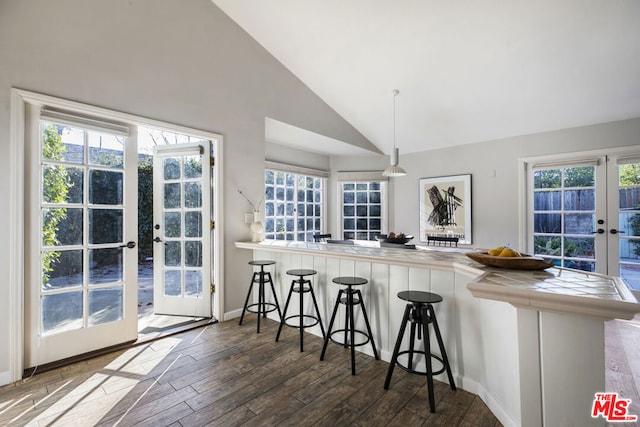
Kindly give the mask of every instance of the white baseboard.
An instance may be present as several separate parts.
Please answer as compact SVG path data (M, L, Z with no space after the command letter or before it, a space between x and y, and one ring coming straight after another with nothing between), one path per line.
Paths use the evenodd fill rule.
M224 315L224 319L222 320L226 321L231 320L235 318L239 318L241 316L242 312L242 308L227 312L225 312Z
M500 422L506 427L518 427L522 424L516 421L512 418L512 414L507 413L484 387L477 382L464 376L461 380L456 378L457 383L456 385L468 392L478 395ZM455 374L454 377L458 377Z

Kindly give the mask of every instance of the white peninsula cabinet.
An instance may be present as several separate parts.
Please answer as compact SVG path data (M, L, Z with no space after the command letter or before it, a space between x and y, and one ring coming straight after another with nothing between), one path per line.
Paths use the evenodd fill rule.
M435 248L401 249L380 248L369 243L350 245L276 241L236 242L236 247L253 251L253 260L268 259L276 261L271 270L280 302L287 294L292 278L285 273L288 269L309 268L319 272L312 279L325 327L328 322L339 287L330 280L335 277L353 275L365 278L370 282L361 288L377 346L384 361L390 360L406 302L397 298L397 293L404 290L419 290L437 293L445 299L434 306L457 387L479 395L504 426L604 426L604 419L590 417L595 392L605 392L604 321L611 318L630 319L640 310L640 306L624 283L616 278L556 268L533 272L486 268L464 256L464 249ZM365 327L361 314L355 321L359 330ZM365 345L356 349L372 355L371 346ZM306 331L321 336L320 328L316 325ZM247 265L246 277L251 278L251 267ZM436 378L446 383L446 374ZM277 321L277 313L271 312L270 317ZM312 304L305 302L305 307L311 311ZM385 383L381 376L380 387Z

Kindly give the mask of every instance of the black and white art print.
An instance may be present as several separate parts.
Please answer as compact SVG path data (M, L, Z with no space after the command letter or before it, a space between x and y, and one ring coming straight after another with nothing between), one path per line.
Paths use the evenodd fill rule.
M430 237L439 237L458 238L458 244L471 244L472 240L471 223L471 175L452 176L429 178L423 178L419 180L420 203L420 241L427 242Z

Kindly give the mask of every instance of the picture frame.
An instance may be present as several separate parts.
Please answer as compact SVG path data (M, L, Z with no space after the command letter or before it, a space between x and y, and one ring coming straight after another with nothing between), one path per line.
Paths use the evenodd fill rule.
M420 242L441 241L453 241L457 244L472 244L471 199L471 174L459 175L419 179L419 195L420 199L419 226L420 234L419 238Z

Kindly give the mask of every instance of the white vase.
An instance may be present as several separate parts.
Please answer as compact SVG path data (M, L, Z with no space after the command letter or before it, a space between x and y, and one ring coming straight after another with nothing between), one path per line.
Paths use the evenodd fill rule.
M260 220L260 211L254 211L254 222L250 225L250 229L252 233L252 242L260 242L264 240L264 229L263 225Z

